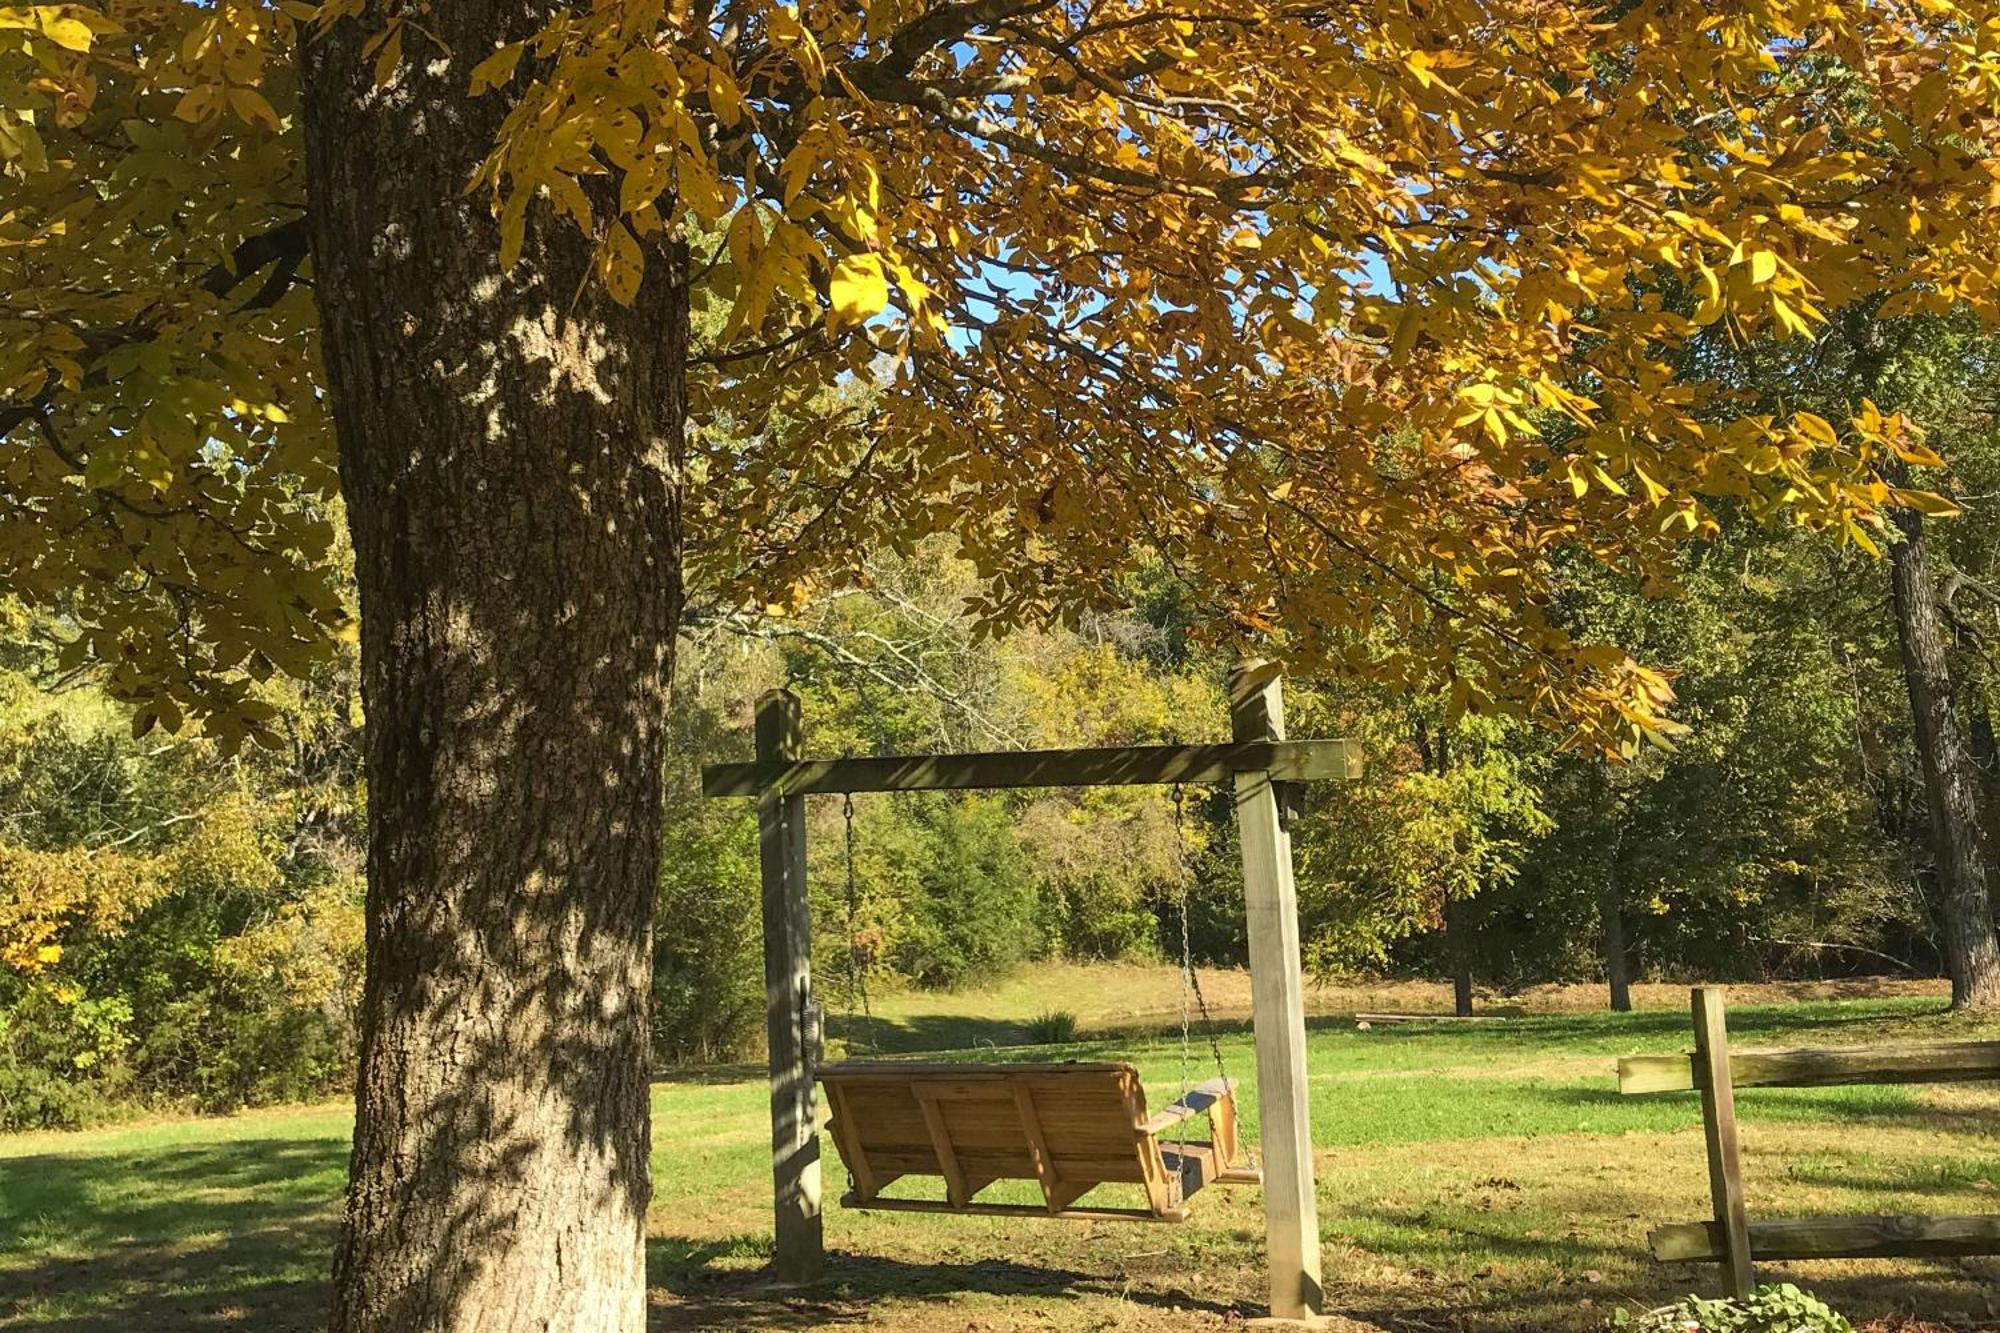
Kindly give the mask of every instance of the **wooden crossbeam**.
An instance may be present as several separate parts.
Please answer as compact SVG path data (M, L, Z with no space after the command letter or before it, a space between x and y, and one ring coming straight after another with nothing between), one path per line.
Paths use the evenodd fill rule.
M1751 1254L1758 1260L1962 1256L2000 1253L2000 1215L1978 1216L1825 1216L1750 1222L1748 1229ZM1662 1261L1717 1261L1726 1257L1726 1238L1720 1224L1710 1221L1664 1225L1648 1234L1654 1255Z
M1868 1047L1768 1052L1732 1051L1729 1064L1735 1087L1795 1087L2000 1080L2000 1041L1970 1041L1895 1047ZM1618 1061L1619 1092L1627 1095L1689 1090L1698 1087L1695 1056L1679 1055L1625 1057Z
M1219 783L1245 772L1268 772L1275 783L1358 779L1362 772L1361 746L1353 740L1280 740L1180 746L1120 747L808 761L775 761L716 765L703 768L703 793L709 797L749 797L774 789L788 796L850 792Z

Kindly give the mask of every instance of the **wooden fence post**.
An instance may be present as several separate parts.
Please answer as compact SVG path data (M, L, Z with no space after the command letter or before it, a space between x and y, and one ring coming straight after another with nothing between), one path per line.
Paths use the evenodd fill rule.
M759 794L758 817L772 1124L772 1160L775 1209L774 1275L780 1283L808 1283L821 1278L824 1266L820 1152L815 1120L815 1093L807 1016L811 1002L809 902L807 897L804 798L768 788ZM796 694L775 690L759 700L755 723L755 746L758 761L795 760L801 755L800 705Z
M1236 776L1235 803L1243 863L1265 1196L1271 1316L1299 1320L1321 1313L1321 1259L1310 1134L1301 959L1290 835L1281 814L1281 794L1268 771L1246 771ZM1273 663L1245 662L1232 671L1229 688L1233 739L1240 741L1283 740L1285 727L1278 667Z
M1739 1148L1725 1011L1725 992L1720 988L1696 987L1691 992L1696 1061L1696 1080L1701 1096L1714 1217L1724 1248L1723 1260L1731 1294L1747 1299L1755 1285Z

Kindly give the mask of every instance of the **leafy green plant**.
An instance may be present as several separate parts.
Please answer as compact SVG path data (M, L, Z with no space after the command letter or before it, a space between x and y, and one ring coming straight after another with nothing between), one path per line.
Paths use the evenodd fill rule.
M1005 972L1036 952L1040 942L1034 927L1034 888L1028 874L1028 863L1005 802L988 797L959 797L916 803L925 860L916 867L920 890L909 903L903 935L889 944L891 960L900 972L920 987L948 990Z
M71 985L26 984L17 978L0 976L0 1131L79 1127L105 1117L125 1093L130 1076L124 1059L132 1010L122 997L87 997Z
M1706 1299L1690 1296L1675 1304L1637 1316L1622 1308L1613 1319L1614 1326L1640 1333L1854 1333L1850 1322L1822 1300L1790 1283L1760 1286L1748 1299Z
M1080 1024L1076 1014L1065 1010L1051 1009L1040 1014L1026 1023L1026 1031L1031 1043L1039 1045L1059 1045L1072 1043L1078 1039Z

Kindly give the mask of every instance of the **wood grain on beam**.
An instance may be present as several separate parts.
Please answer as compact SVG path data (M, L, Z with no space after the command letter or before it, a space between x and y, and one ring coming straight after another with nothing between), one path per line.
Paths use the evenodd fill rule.
M1749 1224L1750 1249L1757 1260L1949 1256L2000 1254L2000 1216L1884 1216L1833 1216L1757 1221ZM1716 1261L1724 1258L1725 1242L1721 1229L1714 1221L1663 1225L1648 1235L1654 1255L1662 1261Z
M1357 779L1362 771L1360 744L1350 740L1307 740L1173 746L1125 747L714 765L703 769L703 793L710 797L754 796L769 788L789 796L847 792L1220 783L1242 772L1267 772L1278 782Z
M1906 1046L1815 1049L1775 1052L1736 1051L1731 1053L1730 1068L1735 1087L1797 1087L2000 1080L2000 1041L1970 1041ZM1618 1062L1619 1092L1630 1095L1695 1089L1694 1057L1683 1055L1625 1057Z

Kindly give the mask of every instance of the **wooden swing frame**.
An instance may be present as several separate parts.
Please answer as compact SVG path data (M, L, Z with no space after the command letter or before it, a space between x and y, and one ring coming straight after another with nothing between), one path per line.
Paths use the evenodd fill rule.
M776 1279L788 1285L815 1282L824 1274L824 1249L814 1057L817 1016L811 989L804 796L825 793L1233 782L1246 903L1272 1316L1308 1320L1322 1310L1320 1251L1308 1118L1303 987L1289 823L1310 780L1355 780L1361 773L1360 747L1348 740L1286 740L1279 665L1255 660L1235 667L1228 682L1232 743L832 760L804 759L798 698L779 690L760 699L755 726L756 762L704 768L704 795L757 798L771 1090Z

